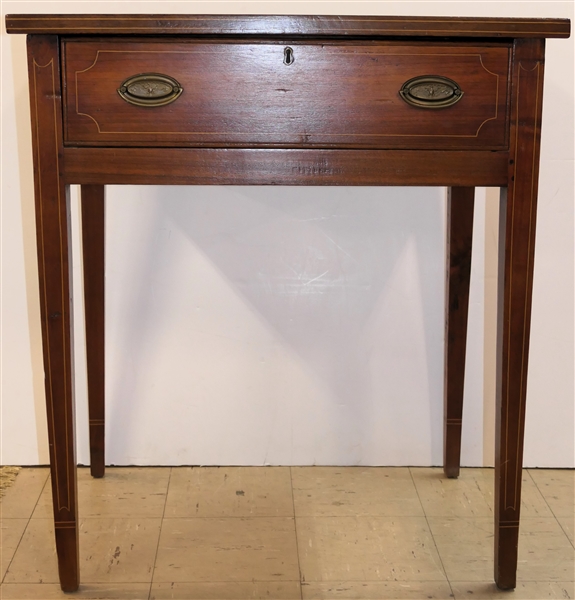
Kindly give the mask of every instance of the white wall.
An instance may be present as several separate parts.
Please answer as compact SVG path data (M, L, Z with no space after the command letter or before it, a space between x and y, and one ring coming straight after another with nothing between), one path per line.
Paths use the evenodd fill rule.
M438 465L442 454L444 190L435 188L109 187L107 210L107 459L113 464L297 464ZM525 459L526 466L574 466L573 330L573 40L549 40L547 56L539 213L536 256ZM24 37L2 35L2 463L7 464L47 463L47 448L35 257L32 171ZM354 14L573 17L573 2L337 2L257 2L2 2L2 20L7 13L140 12ZM471 302L463 455L464 465L493 464L494 276L497 193L479 189L478 194ZM79 462L88 463L86 392L82 330L76 333L77 402ZM74 268L76 319L82 320L81 269Z

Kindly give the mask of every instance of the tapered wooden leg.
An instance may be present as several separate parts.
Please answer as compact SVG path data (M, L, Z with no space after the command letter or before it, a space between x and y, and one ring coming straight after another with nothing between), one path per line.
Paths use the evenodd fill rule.
M59 44L56 36L34 35L28 37L28 49L35 180L35 197L41 316L51 475L57 556L61 588L69 593L78 589L79 577L77 512L77 494L74 425L74 401L72 379L71 325L68 241L69 213L68 190L61 177L62 144L61 99L59 64Z
M448 190L447 213L447 265L446 310L445 361L444 404L444 473L451 478L458 478L460 466L461 437L467 328L471 262L474 200L474 187L453 187Z
M105 367L104 353L105 331L104 293L105 289L105 187L101 185L81 185L82 234L84 277L84 291L89 411L91 476L96 477L103 477L105 468Z
M534 250L543 74L543 40L520 40L514 46L509 176L507 190L502 190L501 217L498 334L497 408L495 489L496 493L495 537L495 581L501 589L513 589L516 584L524 429Z

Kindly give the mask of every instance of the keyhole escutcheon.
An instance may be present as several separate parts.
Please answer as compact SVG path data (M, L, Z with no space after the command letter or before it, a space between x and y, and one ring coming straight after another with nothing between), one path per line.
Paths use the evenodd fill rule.
M284 50L284 64L288 65L288 66L293 64L295 60L294 57L294 52L292 48L287 46Z

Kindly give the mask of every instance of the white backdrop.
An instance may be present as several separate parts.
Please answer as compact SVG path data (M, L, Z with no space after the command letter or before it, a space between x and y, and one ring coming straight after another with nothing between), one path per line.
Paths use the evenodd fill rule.
M107 462L115 464L292 464L439 465L442 459L443 336L445 191L439 188L137 187L108 187L107 216ZM548 40L527 420L525 464L529 466L574 466L573 323L573 105L573 40ZM35 256L31 150L24 36L8 36L2 31L2 464L36 464L48 461ZM262 2L2 2L2 20L7 13L178 13L377 14L542 17L573 17L573 2L393 2L266 1ZM497 190L477 190L462 463L473 466L492 464L494 428L494 290ZM86 382L81 327L76 329L78 461L88 463ZM79 240L74 238L75 318L83 322Z

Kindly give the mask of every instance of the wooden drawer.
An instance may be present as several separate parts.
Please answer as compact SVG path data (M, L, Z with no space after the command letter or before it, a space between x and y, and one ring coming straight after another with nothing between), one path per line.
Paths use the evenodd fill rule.
M66 145L204 146L299 147L393 148L498 149L507 147L507 119L509 47L504 46L374 42L339 42L201 41L184 41L180 38L173 41L63 41ZM156 106L143 106L126 101L118 92L126 80L140 74L160 74L174 79L183 90L173 102ZM409 105L399 92L407 81L427 76L445 78L460 87L460 93L423 81L414 93L426 106ZM137 95L159 93L162 102L163 83L153 82L146 93L146 84L129 87ZM457 102L445 107L435 100L442 92Z

